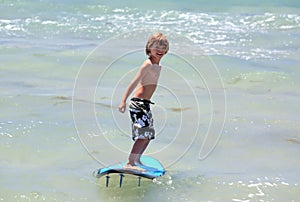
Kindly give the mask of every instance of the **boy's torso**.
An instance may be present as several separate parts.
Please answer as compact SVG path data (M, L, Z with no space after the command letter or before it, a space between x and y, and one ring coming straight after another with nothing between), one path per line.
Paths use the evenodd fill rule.
M145 99L150 100L157 86L158 80L160 75L161 67L161 66L155 64L153 65L149 65L147 68L147 70L144 76L141 80L137 87L134 97L141 98Z

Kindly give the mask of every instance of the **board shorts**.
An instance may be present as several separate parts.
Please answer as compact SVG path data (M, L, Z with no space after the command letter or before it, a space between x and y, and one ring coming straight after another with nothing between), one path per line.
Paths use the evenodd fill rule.
M153 126L153 122L152 113L150 108L150 104L154 104L154 103L148 100L143 99L139 98L132 98L129 105L129 110L130 116L132 123L132 138L135 142L138 139L147 139L151 140L155 138L155 131Z

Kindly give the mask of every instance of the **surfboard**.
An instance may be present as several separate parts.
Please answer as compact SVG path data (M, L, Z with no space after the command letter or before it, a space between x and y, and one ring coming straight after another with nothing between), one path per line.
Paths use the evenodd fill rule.
M140 184L140 178L142 177L146 178L151 179L157 178L162 176L165 174L165 170L161 163L157 160L151 157L147 156L142 156L141 159L142 165L139 165L139 167L147 171L143 172L137 170L125 169L124 170L124 165L128 162L123 162L119 164L110 166L108 167L101 168L95 172L95 177L99 178L106 175L106 186L108 186L109 174L116 173L120 174L120 188L122 185L122 180L124 176L124 174L135 175L139 177L139 186Z

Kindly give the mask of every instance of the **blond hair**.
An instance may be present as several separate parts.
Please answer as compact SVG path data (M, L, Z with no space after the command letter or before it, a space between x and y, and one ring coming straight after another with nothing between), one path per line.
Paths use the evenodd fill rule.
M151 47L155 44L159 44L157 45L162 46L165 48L166 52L167 53L169 49L169 43L165 35L160 32L155 32L157 33L152 34L149 39L146 45L146 53L149 57L151 52Z

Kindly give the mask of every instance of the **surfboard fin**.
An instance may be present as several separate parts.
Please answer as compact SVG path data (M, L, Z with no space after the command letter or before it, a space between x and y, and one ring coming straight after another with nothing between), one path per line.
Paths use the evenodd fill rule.
M140 187L141 180L141 176L139 176L138 179L138 187Z
M121 189L122 185L124 174L119 174L120 176L120 187Z
M109 184L109 180L110 176L108 174L106 177L106 186L107 188Z

